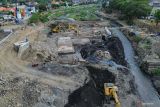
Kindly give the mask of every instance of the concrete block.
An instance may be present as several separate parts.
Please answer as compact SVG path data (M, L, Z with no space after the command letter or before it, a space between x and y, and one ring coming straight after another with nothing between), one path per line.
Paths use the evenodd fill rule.
M91 41L87 38L83 38L81 39L72 39L73 44L76 45L83 45L91 43L89 42Z
M10 33L13 32L12 29L4 29L2 30L6 33Z
M61 54L74 53L75 52L72 41L70 37L60 37L58 40L58 53Z
M29 48L29 42L26 38L26 40L14 43L14 48L17 53L18 53L18 57L22 57L21 56L25 50Z

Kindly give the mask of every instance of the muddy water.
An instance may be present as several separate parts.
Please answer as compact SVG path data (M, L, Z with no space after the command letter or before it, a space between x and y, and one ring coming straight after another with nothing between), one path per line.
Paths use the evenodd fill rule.
M157 92L154 88L150 80L146 75L142 73L137 63L134 58L134 56L135 54L130 42L128 40L124 35L122 32L117 29L112 29L113 35L119 38L121 41L123 45L125 56L125 58L128 63L130 67L131 71L135 78L135 82L137 86L137 89L141 98L144 102L149 103L149 104L154 103L154 107L160 107L160 101L159 96Z

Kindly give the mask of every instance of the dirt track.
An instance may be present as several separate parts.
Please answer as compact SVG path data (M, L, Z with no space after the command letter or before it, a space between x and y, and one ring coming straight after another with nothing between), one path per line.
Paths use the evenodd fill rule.
M53 76L47 75L45 73L45 75L41 72L39 72L28 67L26 67L28 63L28 62L23 61L17 58L16 54L13 49L13 43L24 39L27 34L30 41L34 41L35 40L37 35L35 33L43 29L43 28L41 25L38 29L37 27L34 31L32 27L30 27L24 30L19 30L17 31L9 38L0 46L1 51L0 52L0 58L1 62L0 63L1 69L1 73L4 72L10 73L12 74L16 74L18 76L24 76L22 75L29 76L31 78L38 79L38 80L47 84L52 84L54 83L59 86L58 81L64 83L63 86L64 87L65 87L65 82L66 84L65 80L66 81L70 82L71 85L73 81L72 81L68 78L60 78L58 75L58 77L51 75Z

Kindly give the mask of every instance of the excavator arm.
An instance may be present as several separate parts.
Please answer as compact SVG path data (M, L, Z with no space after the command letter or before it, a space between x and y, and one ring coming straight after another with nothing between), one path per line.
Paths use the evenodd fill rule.
M114 98L115 103L115 107L121 107L119 99L117 93L118 89L115 85L114 87L114 84L110 83L105 83L104 86L105 95L108 96L110 96Z
M115 101L116 105L116 107L120 107L120 102L116 91L113 87L113 89L111 89L111 94L113 97Z

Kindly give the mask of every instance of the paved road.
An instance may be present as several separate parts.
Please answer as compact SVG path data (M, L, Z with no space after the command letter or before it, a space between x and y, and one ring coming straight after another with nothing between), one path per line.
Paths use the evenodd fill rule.
M160 101L159 96L157 92L152 85L152 84L149 78L142 73L137 63L134 58L135 53L134 52L130 42L129 41L122 32L117 29L112 29L113 35L119 38L121 41L124 48L125 57L130 67L130 69L135 78L135 82L137 86L137 88L139 95L144 102L147 103L154 103L154 106L150 106L153 107L160 107Z

